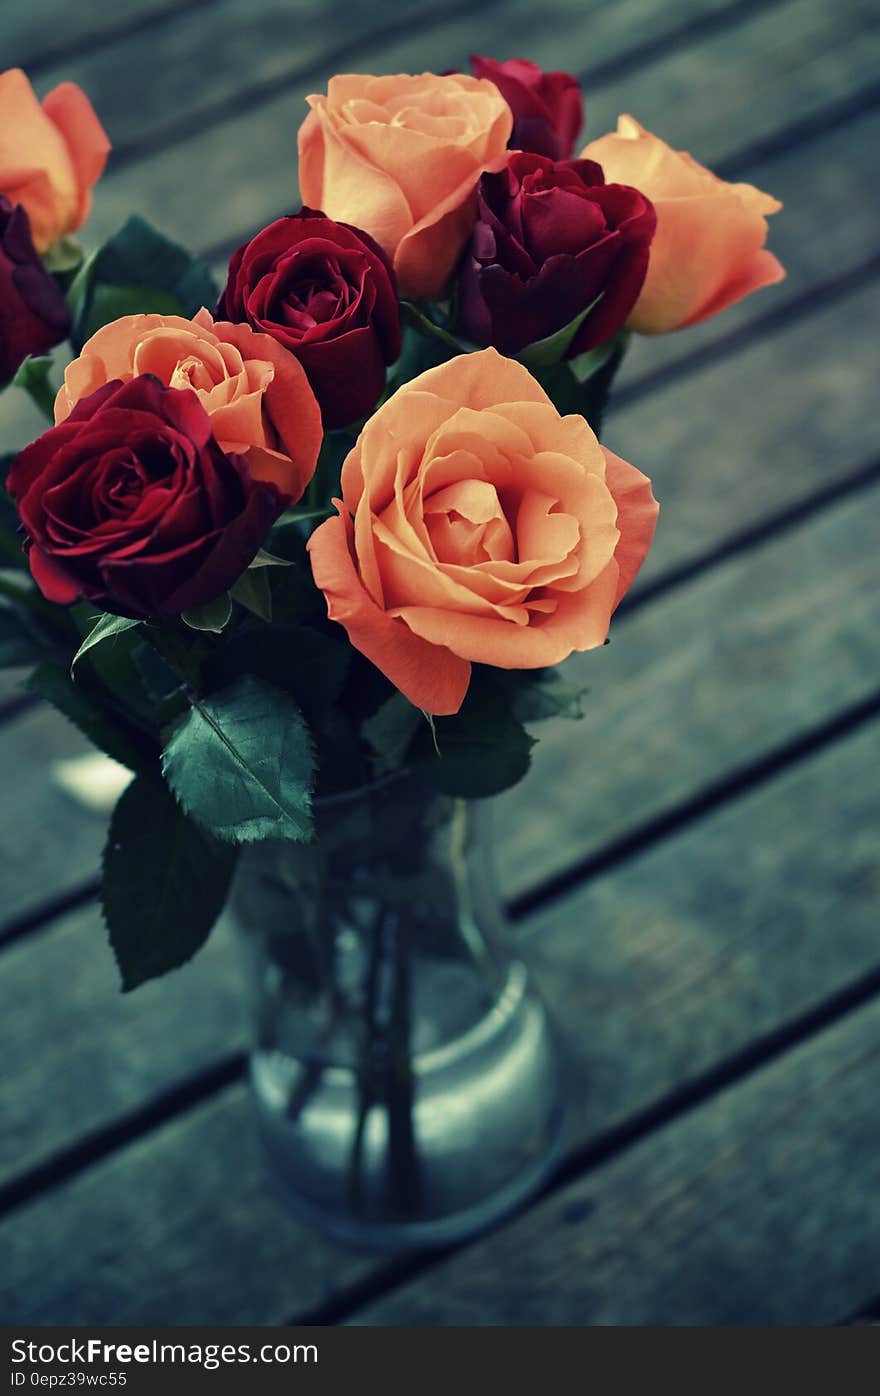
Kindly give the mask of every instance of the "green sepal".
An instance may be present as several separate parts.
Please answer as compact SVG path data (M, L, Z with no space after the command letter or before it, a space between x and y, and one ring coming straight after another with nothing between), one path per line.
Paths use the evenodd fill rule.
M602 298L601 292L590 304L561 329L546 337L529 345L516 356L531 372L535 373L559 363L563 359L587 317Z
M177 314L189 319L203 306L213 306L218 290L207 266L183 247L165 237L138 215L132 215L124 226L83 264L67 293L73 324L71 340L77 352L97 329L122 315L137 313Z
M113 637L139 626L141 621L112 614L101 614L93 627L79 647L71 663L70 670L72 678L77 663L95 646Z
M15 385L24 389L29 395L34 403L47 419L54 424L54 404L56 393L50 378L54 362L52 356L27 356L20 365L12 380Z
M202 606L188 610L182 613L181 618L190 629L220 634L228 623L231 617L232 609L229 593L224 593L220 596Z
M230 596L246 609L263 621L268 622L272 621L272 600L269 579L265 569L265 565L256 567L252 565L230 588Z

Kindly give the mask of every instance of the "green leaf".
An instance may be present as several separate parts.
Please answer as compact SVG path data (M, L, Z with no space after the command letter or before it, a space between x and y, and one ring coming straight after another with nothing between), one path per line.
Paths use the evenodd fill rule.
M498 671L496 677L507 692L513 713L519 721L526 724L558 717L562 717L576 720L583 717L583 698L588 690L570 685L561 672L556 668L537 671Z
M190 318L204 305L210 307L216 301L217 289L210 272L205 264L135 215L83 265L68 292L68 300L74 324L71 340L77 350L101 326L122 314L142 312L175 313Z
M54 424L54 403L56 394L49 377L53 367L53 360L51 356L28 356L20 365L12 381L27 392L37 407Z
M272 611L271 594L268 576L263 568L253 569L249 568L235 583L230 589L231 597L260 619L267 622L272 621Z
M275 566L286 567L291 565L291 560L283 557L277 556L261 548L257 553L249 565L250 569Z
M200 607L183 612L181 618L188 627L195 630L222 633L231 616L232 608L229 593L223 593L223 595Z
M612 357L626 349L629 339L629 332L622 331L601 345L568 361L570 369L580 383L585 383L605 366Z
M273 531L268 541L273 554L282 558L290 565L266 569L271 591L273 622L298 626L305 623L320 622L326 618L326 600L314 583L304 535L298 524Z
M376 774L384 774L403 767L407 753L424 720L424 715L400 693L396 693L388 699L363 723L362 730L364 738L375 754Z
M236 851L209 836L185 815L161 781L151 774L136 777L121 796L113 815L104 854L102 898L104 917L126 992L185 963L202 947L223 907L235 865Z
M273 528L282 529L291 525L325 518L336 512L334 507L330 505L317 507L299 505L285 511L279 518ZM250 565L259 565L255 563Z
M139 625L141 621L110 614L102 614L77 651L71 663L70 670L72 677L77 662L90 650L95 646L112 637L117 636Z
M133 648L132 659L140 675L145 691L153 703L161 706L176 698L183 691L184 681L180 675L157 650L153 644L147 640L139 643Z
M209 688L223 688L245 673L258 677L291 695L311 720L316 721L339 700L347 679L351 660L351 647L312 628L273 624L271 631L262 626L238 630L206 664L206 677Z
M190 698L191 712L174 728L163 755L163 771L172 790L186 812L218 838L238 843L267 839L309 840L312 836L311 796L314 780L314 758L310 736L300 710L287 694L248 674L226 688L202 700Z
M155 759L156 751L150 742L121 718L111 715L96 702L90 699L79 685L75 684L66 668L48 661L39 664L29 677L25 685L27 690L44 698L72 722L101 750L130 769L139 769Z
M475 670L462 709L455 716L434 718L433 729L417 739L412 751L421 756L434 783L443 793L470 798L488 797L515 784L527 773L534 741L515 716L502 686L489 671Z
M52 274L60 277L69 276L77 271L83 261L84 253L81 244L71 237L67 236L61 238L42 254L42 260L46 270Z
M602 347L601 358L591 358L592 372L583 379L578 376L584 366L580 359L561 362L549 368L537 371L535 375L561 414L574 413L584 417L598 436L614 379L625 353L629 336L619 336ZM610 353L603 352L610 347Z
M125 316L137 314L182 315L182 309L178 298L167 292L139 285L123 286L97 284L92 287L89 304L88 321L83 330L84 338L88 338L99 328Z
M532 372L550 367L562 360L585 320L601 298L601 294L563 328L548 337L534 342L521 351L517 358Z

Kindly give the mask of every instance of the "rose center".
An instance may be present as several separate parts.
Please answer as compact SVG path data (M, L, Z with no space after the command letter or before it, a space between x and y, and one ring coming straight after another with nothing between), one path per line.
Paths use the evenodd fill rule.
M438 562L468 567L487 562L516 562L516 547L514 536L495 487L486 480L466 480L445 487L429 498L424 507L425 525Z

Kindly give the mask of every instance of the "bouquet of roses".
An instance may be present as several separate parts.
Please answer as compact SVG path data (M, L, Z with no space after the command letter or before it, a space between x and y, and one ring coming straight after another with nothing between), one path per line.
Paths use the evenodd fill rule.
M658 509L647 477L598 443L602 409L630 337L695 325L784 273L764 244L775 200L748 185L729 185L628 118L573 156L583 118L577 81L526 62L472 59L473 75L335 76L299 128L300 211L283 213L234 252L222 290L202 263L136 217L88 258L70 236L84 221L110 145L85 95L67 83L39 102L20 70L0 75L0 380L24 386L54 421L40 438L4 459L0 642L5 663L32 666L26 687L55 704L104 751L134 772L112 820L104 863L104 912L127 989L182 962L202 944L224 903L238 847L258 840L311 840L314 800L415 766L447 794L488 797L526 773L537 718L578 713L579 697L556 668L570 653L599 647L651 544Z

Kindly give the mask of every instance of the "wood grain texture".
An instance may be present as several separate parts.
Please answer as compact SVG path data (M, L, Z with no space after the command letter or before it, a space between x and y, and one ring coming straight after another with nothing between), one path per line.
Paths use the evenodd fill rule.
M91 745L75 728L48 706L40 705L0 728L0 764L6 789L0 804L0 925L7 925L40 900L52 898L97 872L104 835L104 821L82 809L52 781L52 766L56 760L73 757L93 750Z
M850 91L876 70L880 33L864 30L865 0L850 0L831 11L824 0L788 0L733 31L710 38L683 62L674 56L652 65L650 81L633 79L631 92L643 117L676 142L694 144L698 155L710 163L777 125L823 108L831 92ZM104 181L90 226L90 237L95 240L113 231L133 209L157 220L170 234L198 248L238 240L285 208L295 192L295 132L304 114L303 96L321 86L318 74L301 89L292 83L290 91L243 112L230 110L229 118L152 158L123 167ZM435 69L458 65L469 49L497 47L498 18L491 8L484 15L473 13L431 32L430 61ZM361 49L362 66L379 71L413 71L425 65L426 41L415 33L393 44L381 39ZM580 54L588 64L593 48L591 23L553 30L542 13L543 47L528 45L537 61L558 62L561 33L566 32L566 52L575 68ZM600 93L590 104L590 129L598 134L615 120L627 94L616 90L606 98ZM505 12L515 24L519 0ZM783 85L778 79L782 71L791 73ZM713 77L708 83L703 75L707 66ZM208 228L205 209L213 211Z
M826 512L814 523L715 569L697 583L620 623L611 646L569 667L592 685L582 722L546 733L536 752L533 769L518 789L505 798L504 871L513 892L590 854L635 824L669 808L729 770L743 767L757 754L822 721L824 717L880 689L880 564L876 549L876 510L880 504L880 488Z
M876 1284L880 1223L880 1156L874 1083L880 1061L880 1004L873 1004L680 1121L653 1135L609 1167L570 1186L507 1229L362 1313L359 1322L383 1325L499 1324L504 1325L825 1326L847 1318Z
M228 932L219 928L198 960L133 994L123 995L98 907L90 906L60 919L50 930L11 948L3 958L0 1031L0 1052L14 1077L14 1089L4 1090L3 1129L0 1139L0 1184L17 1177L82 1137L102 1128L226 1054L244 1046L243 997L237 950ZM36 1012L51 1022L51 1031L41 1034L38 1051L34 1036Z
M28 0L27 4L5 6L0 24L4 66L36 67L42 71L48 64L71 63L71 48L93 50L101 44L116 45L136 27L170 18L177 19L185 9L214 7L216 0L115 0L111 10L104 0L80 0L76 6L58 4L58 0ZM63 81L64 73L55 80Z
M534 927L545 987L564 1023L577 1063L576 1141L579 1145L831 992L876 962L876 806L877 728L850 738L555 907ZM368 1273L372 1263L305 1231L273 1198L254 1142L244 1090L237 1088L132 1145L9 1218L0 1228L4 1258L0 1300L7 1321L280 1323L325 1301ZM861 1073L839 1094L829 1089L797 1104L795 1127L771 1152L775 1170L785 1148L793 1155L788 1207L779 1224L789 1262L798 1274L778 1303L799 1303L806 1286L816 1312L839 1317L867 1279L861 1255L848 1252L862 1226L877 1255L877 1148L845 1148L816 1163L843 1116L866 1133L871 1073ZM611 1304L620 1270L598 1245L590 1255L589 1204L595 1185L590 1179L565 1201L588 1201L560 1228L554 1202L546 1204L512 1268L509 1248L497 1268L492 1258L506 1233L465 1253L488 1268L473 1279L465 1268L447 1289L445 1268L414 1291L413 1305L427 1305L422 1321L445 1322L443 1304L459 1305L460 1285L507 1310L499 1321L586 1322L584 1284L595 1282ZM709 1131L740 1160L723 1187L752 1250L753 1304L772 1303L769 1272L777 1204L754 1194L763 1143L773 1138L774 1110L744 1082L721 1110L708 1105ZM693 1232L708 1231L718 1252L703 1264L725 1267L725 1234L716 1234L712 1182L693 1182L708 1149L688 1142L675 1149L667 1171L695 1192L688 1215ZM644 1200L658 1199L658 1227L679 1214L639 1153ZM534 1265L541 1282L541 1311L522 1319L529 1296L526 1278ZM554 1247L568 1247L575 1236L588 1258L553 1268ZM840 1237L832 1283L812 1254ZM648 1276L666 1271L660 1241L643 1264ZM680 1292L675 1315L698 1321L702 1313ZM619 1304L636 1317L637 1303L626 1288ZM821 1080L827 1053L822 1041L814 1054ZM637 1273L641 1256L622 1250ZM387 1321L411 1322L402 1309Z
M116 146L128 156L135 142L139 158L148 158L164 139L177 140L190 128L225 114L227 119L262 101L280 85L299 95L303 75L315 73L322 82L335 71L370 70L440 71L450 63L466 69L470 51L496 52L503 31L513 29L520 49L553 66L559 62L559 34L566 34L572 67L596 69L634 46L659 41L692 22L741 10L729 0L620 0L612 7L595 0L552 0L539 12L521 0L505 4L502 18L496 13L498 0L483 5L478 14L459 0L419 0L402 11L384 10L363 0L253 0L245 7L236 0L212 0L208 14L184 10L129 41L57 65L88 91ZM42 81L55 81L54 70Z

